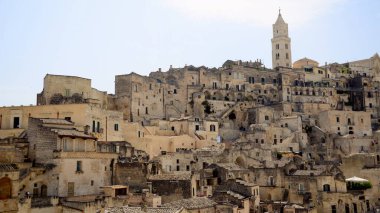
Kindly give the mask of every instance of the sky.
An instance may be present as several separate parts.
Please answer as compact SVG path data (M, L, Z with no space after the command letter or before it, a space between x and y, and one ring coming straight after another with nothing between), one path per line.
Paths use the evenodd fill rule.
M371 57L380 50L380 0L375 0L32 0L0 0L0 106L23 105L36 104L36 95L43 90L43 79L46 74L73 75L92 79L92 87L114 94L114 76L134 72L144 75L162 68L165 72L170 66L181 67L188 65L214 67L220 67L227 59L252 61L260 58L266 67L271 67L271 50L272 24L276 21L280 7L283 18L289 25L289 33L292 40L292 53L293 61L306 57L316 60L321 64L337 62L342 63Z

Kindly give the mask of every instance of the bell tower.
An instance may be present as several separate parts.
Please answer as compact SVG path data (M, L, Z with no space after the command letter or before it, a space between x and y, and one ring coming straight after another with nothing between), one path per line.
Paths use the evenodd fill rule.
M291 40L288 35L288 25L283 19L281 14L281 10L279 10L279 15L274 25L273 23L273 38L271 39L272 45L272 67L273 69L277 67L286 67L291 68L292 66L291 45Z

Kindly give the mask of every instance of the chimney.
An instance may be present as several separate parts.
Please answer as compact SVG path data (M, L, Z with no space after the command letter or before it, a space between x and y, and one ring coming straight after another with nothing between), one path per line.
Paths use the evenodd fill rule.
M159 68L158 71L161 72L161 68Z

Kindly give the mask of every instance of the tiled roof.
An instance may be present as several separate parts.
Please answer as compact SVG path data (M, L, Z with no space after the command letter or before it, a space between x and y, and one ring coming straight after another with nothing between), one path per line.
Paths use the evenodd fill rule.
M83 138L94 139L96 138L92 136L84 133L85 132L81 132L73 129L53 129L51 130L55 132L60 136L77 137Z
M199 209L212 207L216 205L216 204L213 200L203 197L195 197L197 198L184 199L180 200L165 204L162 206L167 207L180 208L182 207L186 209L192 210L193 209Z
M324 171L320 170L298 170L292 175L297 176L310 176L312 174L315 176L319 175Z
M56 119L46 118L42 118L44 119L39 119L45 124L52 124L67 125L72 125L73 123L64 119Z
M247 182L243 180L236 179L236 182L242 184L242 185L250 187L257 186L256 184Z
M105 213L179 213L181 209L179 208L158 207L157 208L149 207L145 209L143 209L140 207L129 207L123 206L125 207L112 207L105 209Z
M234 163L217 163L214 165L216 165L230 171L234 171L245 170L247 170Z
M156 175L152 175L147 178L150 180L190 180L191 178L191 172L187 171L174 171L176 172L169 173L165 173Z
M0 163L0 171L17 171L18 169L17 165L16 164L6 163Z

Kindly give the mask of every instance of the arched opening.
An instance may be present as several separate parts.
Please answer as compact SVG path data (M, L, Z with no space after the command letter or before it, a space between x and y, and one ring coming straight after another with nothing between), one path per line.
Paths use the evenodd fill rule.
M246 167L245 160L241 157L240 156L236 158L235 163L241 167L245 168Z
M330 185L328 184L324 184L323 187L323 191L328 192L330 191Z
M270 193L268 193L267 197L269 202L270 201L272 200L272 197Z
M8 177L4 177L0 179L0 200L9 199L12 197L12 186L11 181Z
M228 117L229 117L230 120L235 120L236 119L236 115L234 111L230 113Z

